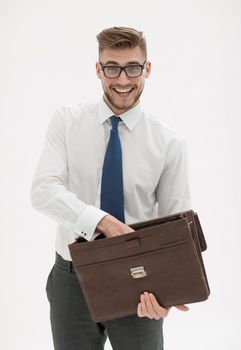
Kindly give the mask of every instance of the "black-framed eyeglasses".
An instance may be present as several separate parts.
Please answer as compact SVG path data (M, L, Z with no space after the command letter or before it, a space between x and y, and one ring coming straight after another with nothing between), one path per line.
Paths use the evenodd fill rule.
M105 77L110 78L118 78L123 70L127 76L131 78L133 78L138 77L142 75L142 72L145 66L146 61L144 61L143 65L137 65L135 64L127 66L122 67L120 66L111 66L107 65L105 66L100 62L99 62L104 73Z

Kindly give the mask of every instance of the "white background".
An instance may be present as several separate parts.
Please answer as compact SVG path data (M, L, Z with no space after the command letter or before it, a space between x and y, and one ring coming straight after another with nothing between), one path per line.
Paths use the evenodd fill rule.
M0 204L1 226L0 261L1 274L0 301L0 348L4 350L53 349L49 319L49 308L45 292L46 279L54 259L55 223L31 208L29 194L33 173L43 145L45 132L56 106L79 103L100 99L102 92L100 82L95 75L95 64L97 57L96 35L103 29L112 26L132 26L144 32L148 43L149 57L153 65L152 74L147 81L142 100L146 109L168 124L178 129L188 139L189 159L189 170L193 207L199 214L208 244L208 250L203 254L211 289L211 295L208 301L192 305L188 314L173 309L165 322L165 350L241 349L240 323L241 303L240 263L241 173L240 165L241 59L241 2L237 0L187 0L149 1L124 0L117 2L109 0L94 1L60 0L1 0L0 5L0 66L1 120L0 124L1 188ZM107 344L106 349L112 348Z

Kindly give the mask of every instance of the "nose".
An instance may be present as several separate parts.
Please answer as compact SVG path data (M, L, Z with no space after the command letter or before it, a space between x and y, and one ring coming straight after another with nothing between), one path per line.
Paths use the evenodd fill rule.
M125 70L122 70L120 75L117 79L116 82L119 83L121 84L119 85L128 85L126 84L130 83L130 79L126 74L124 71Z

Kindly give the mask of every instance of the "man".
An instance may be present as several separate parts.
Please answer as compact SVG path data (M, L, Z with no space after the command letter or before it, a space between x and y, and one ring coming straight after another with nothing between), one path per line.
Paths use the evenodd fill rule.
M88 241L99 238L101 233L108 237L125 234L133 231L128 224L149 219L155 216L155 205L158 204L158 217L190 209L190 199L187 178L185 142L180 134L164 125L157 119L144 112L140 102L140 97L144 89L145 79L149 77L151 70L151 63L147 59L146 42L141 32L131 28L113 27L102 31L97 37L99 45L99 60L96 64L96 73L102 84L104 95L100 102L92 104L64 107L57 110L49 126L46 136L45 146L36 171L32 187L32 203L34 207L58 222L56 246L56 261L49 275L46 288L50 306L50 315L55 350L103 350L107 334L114 350L163 350L162 322L169 310L159 305L155 297L147 291L141 296L137 308L137 314L101 323L97 323L91 320L82 292L71 265L71 259L68 247L78 237ZM184 305L176 307L184 311L189 309Z

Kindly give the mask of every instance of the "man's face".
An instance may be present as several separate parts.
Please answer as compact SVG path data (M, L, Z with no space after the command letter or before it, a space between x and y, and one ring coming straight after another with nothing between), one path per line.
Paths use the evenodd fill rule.
M119 115L134 107L138 102L144 88L145 80L149 75L151 70L151 63L147 61L140 77L128 77L123 70L118 78L109 78L105 76L103 71L99 62L96 63L96 71L98 76L101 80L104 93L104 100L110 108L115 114ZM103 66L119 66L123 67L131 65L143 65L145 60L143 53L139 47L134 48L116 49L104 49L100 56L99 60Z

